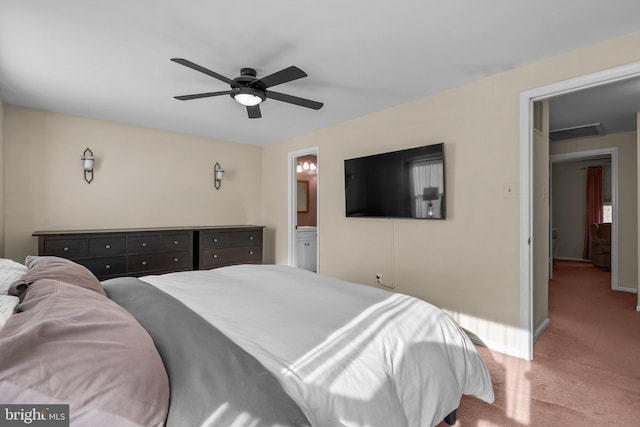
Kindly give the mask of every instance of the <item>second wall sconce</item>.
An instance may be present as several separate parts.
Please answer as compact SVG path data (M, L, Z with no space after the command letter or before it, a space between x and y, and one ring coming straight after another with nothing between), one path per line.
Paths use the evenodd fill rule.
M224 170L223 170L218 162L217 161L214 167L214 183L216 190L220 189L221 183L223 179L224 175Z
M84 177L85 181L90 184L93 179L93 172L95 159L91 150L88 147L84 152L81 160L83 161Z

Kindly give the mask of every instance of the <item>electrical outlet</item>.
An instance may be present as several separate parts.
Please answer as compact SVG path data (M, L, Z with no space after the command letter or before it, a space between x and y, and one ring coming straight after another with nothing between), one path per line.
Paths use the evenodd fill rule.
M516 198L518 197L516 184L512 183L504 183L502 188L503 198Z
M376 284L390 289L395 289L395 285L393 283L391 284L385 284L383 281L382 273L377 273L375 274L376 280Z

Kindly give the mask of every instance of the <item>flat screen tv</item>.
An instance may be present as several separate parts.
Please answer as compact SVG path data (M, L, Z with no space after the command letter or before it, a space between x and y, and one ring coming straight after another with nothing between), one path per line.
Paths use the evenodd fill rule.
M422 219L445 219L445 198L444 143L344 160L346 217L354 217L417 218Z

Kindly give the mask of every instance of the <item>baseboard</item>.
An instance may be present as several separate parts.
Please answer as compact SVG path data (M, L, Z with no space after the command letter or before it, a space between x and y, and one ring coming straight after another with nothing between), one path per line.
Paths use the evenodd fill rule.
M640 312L640 306L639 304L636 308L636 311Z
M567 261L574 261L592 263L590 262L592 261L581 258L563 257L558 256L554 257L554 260Z
M548 328L550 324L550 320L547 318L545 318L545 319L536 329L534 333L534 340L535 342L545 329Z
M618 288L613 290L618 291L622 291L630 293L638 293L638 289L635 288L619 287Z
M528 360L528 356L523 349L523 344L527 339L520 328L512 327L494 322L476 318L444 309L442 310L452 317L462 328L473 344L484 347L496 352L522 359ZM504 338L504 342L498 338ZM469 331L473 328L474 332ZM469 329L466 325L470 325Z
M522 359L526 359L518 348L507 347L503 345L497 344L494 342L483 340L476 336L465 331L472 342L475 344L506 355Z

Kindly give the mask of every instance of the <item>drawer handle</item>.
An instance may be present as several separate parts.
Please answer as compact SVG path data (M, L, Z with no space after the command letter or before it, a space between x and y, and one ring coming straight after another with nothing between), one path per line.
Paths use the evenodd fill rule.
M254 239L253 236L250 236L249 239L252 240Z
M213 254L213 257L214 259L219 257L218 256L217 254Z
M251 250L250 252L249 250L249 254L252 255L255 253Z
M65 252L69 252L70 248L68 247L64 247L63 250Z
M142 244L143 247L146 247L147 245L146 241L145 243L144 241Z
M213 242L218 242L218 239L217 238L213 238Z
M179 260L179 258L174 258L173 260L174 262L178 262Z
M148 265L147 264L147 261L143 261L140 263L144 266Z
M177 240L175 240L173 241L174 245L178 245L179 243L179 241Z
M111 246L108 244L106 244L105 247L107 249L111 249Z
M105 267L105 269L109 270L111 267L111 265L110 264L106 264Z

